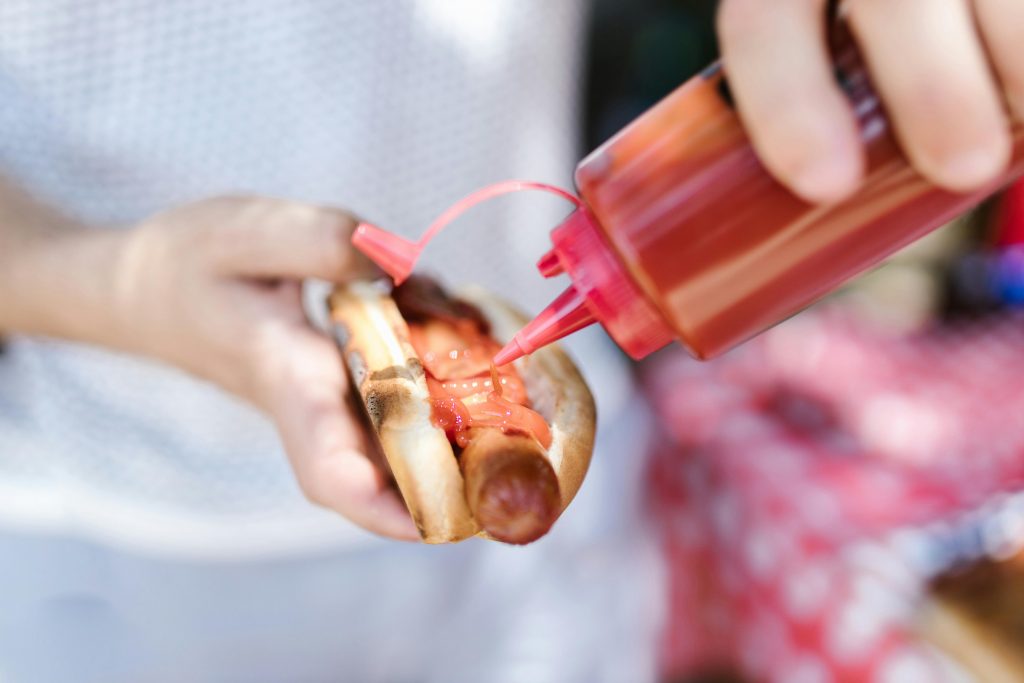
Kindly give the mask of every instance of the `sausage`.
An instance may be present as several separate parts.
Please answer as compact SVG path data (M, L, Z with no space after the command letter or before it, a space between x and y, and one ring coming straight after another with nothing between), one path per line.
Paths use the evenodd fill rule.
M522 545L545 534L579 490L591 458L596 421L594 402L580 373L557 345L551 345L487 378L491 355L523 324L525 318L491 295L469 289L463 306L427 307L435 293L427 288L417 293L419 310L409 310L407 321L387 288L378 283L352 282L336 288L330 299L333 330L348 372L396 484L426 543L452 543L473 536ZM412 328L447 322L468 344L454 359L436 339L417 351ZM439 419L438 401L450 398L454 409L452 426ZM464 395L462 386L444 388L453 383L472 385L479 382L479 393Z
M465 483L465 496L470 509L479 526L492 538L511 544L527 544L543 536L553 525L561 510L561 496L557 476L541 445L531 436L515 433L507 433L495 428L476 428L460 457L460 463Z

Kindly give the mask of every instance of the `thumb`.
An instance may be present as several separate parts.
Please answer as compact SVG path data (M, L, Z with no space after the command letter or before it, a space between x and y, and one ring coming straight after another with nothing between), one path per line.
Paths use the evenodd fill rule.
M225 205L217 207L218 216L210 216L211 229L223 248L215 249L214 266L226 274L258 278L317 278L333 282L342 282L363 277L375 277L381 272L350 243L357 220L345 211L284 200L264 198L230 198L216 201Z
M268 383L264 403L275 422L301 489L310 501L335 511L371 532L400 540L418 541L419 535L406 507L396 491L390 486L388 477L370 455L366 442L368 437L359 419L345 402L348 386L337 348L326 338L309 330L291 328L273 342L267 341L268 359L262 371Z

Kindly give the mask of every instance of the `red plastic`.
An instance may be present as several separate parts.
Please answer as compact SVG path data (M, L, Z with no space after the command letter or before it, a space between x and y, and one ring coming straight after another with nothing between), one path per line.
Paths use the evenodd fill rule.
M372 224L361 222L357 226L352 238L353 244L399 284L409 277L422 249L419 244L388 232Z
M498 194L530 188L553 191L575 202L578 208L551 234L553 248L537 264L545 278L566 272L573 286L514 337L494 360L502 365L598 320L629 355L640 359L676 338L700 359L716 356L797 312L896 251L962 213L1024 171L1024 130L1015 127L1012 162L1001 179L973 193L955 194L930 185L909 166L894 137L885 114L855 50L847 48L836 58L836 74L859 121L868 169L860 190L851 199L829 206L809 205L788 191L762 167L735 112L721 71L715 66L676 90L581 162L575 176L582 200L550 186L514 181L485 188L458 203L437 220L418 243L387 239L372 230L357 231L355 244L399 278L407 274L429 239L466 208Z
M698 357L709 358L720 354L799 311L889 255L962 213L1024 170L1024 135L1016 129L1013 161L1003 178L976 192L958 195L936 188L917 174L903 157L880 104L855 53L847 51L836 67L858 119L869 165L863 184L854 197L832 206L809 206L772 178L760 164L728 99L723 96L722 74L709 73L681 87L586 159L576 171L579 190L618 256L682 342Z
M563 274L564 270L557 253L553 249L544 255L537 263L537 269L544 278L551 278Z
M494 363L499 366L503 366L552 342L598 321L588 307L586 299L574 286L570 286L545 309L539 314L510 341L494 358Z
M999 214L998 231L996 238L996 246L1005 247L1020 245L1024 245L1024 181L1017 181L1003 196Z
M672 341L674 334L617 256L588 209L581 206L551 233L553 248L540 262L539 267L554 271L553 261L570 276L573 285L554 302L517 334L495 359L498 364L510 362L594 322L599 322L624 350L633 358L641 358ZM590 315L583 317L583 309Z
M941 190L921 178L903 158L880 103L855 52L847 49L836 62L837 73L859 121L869 166L863 185L854 197L832 206L811 206L789 192L763 169L733 108L721 72L715 67L680 87L581 162L575 177L585 205L552 233L553 251L592 311L616 342L636 359L676 338L700 359L714 357L792 315L902 247L952 219L1024 171L1024 133L1016 128L1013 161L1003 178L976 192L960 195ZM524 352L561 337L574 325L561 325L548 308L541 323L531 323L516 337ZM508 350L501 361L517 356Z
M468 209L480 203L501 195L527 190L544 191L566 199L578 207L582 203L576 196L564 190L547 184L530 181L508 180L484 187L463 198L444 211L427 229L418 241L414 242L364 222L358 225L352 237L352 244L380 267L400 285L410 275L421 253L437 234Z

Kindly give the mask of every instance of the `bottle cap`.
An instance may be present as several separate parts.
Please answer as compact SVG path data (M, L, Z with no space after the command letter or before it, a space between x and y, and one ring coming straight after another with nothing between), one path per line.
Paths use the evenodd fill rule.
M395 280L395 284L400 284L409 277L421 250L420 245L368 223L362 222L357 225L352 238L353 245Z
M543 183L520 180L508 180L486 186L464 197L450 206L430 224L419 240L413 241L388 232L371 224L362 222L357 225L351 240L353 245L395 280L395 284L400 284L409 277L420 255L433 239L453 221L469 209L478 204L499 196L522 191L540 191L564 198L577 207L583 204L578 197L560 188Z
M546 278L566 272L574 283L529 323L496 355L494 360L497 365L504 365L595 322L600 322L612 338L633 358L639 359L671 342L673 334L661 315L636 284L602 233L601 229L587 207L582 205L552 232L553 249L539 260L538 269Z

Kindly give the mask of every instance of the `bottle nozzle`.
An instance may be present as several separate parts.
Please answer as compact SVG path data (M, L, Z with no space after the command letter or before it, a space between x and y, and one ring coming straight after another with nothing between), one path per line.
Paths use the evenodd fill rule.
M400 284L409 277L421 250L420 244L385 231L369 223L361 222L356 228L352 238L352 244L395 280L395 284Z
M530 353L524 349L519 343L519 332L517 335L496 354L493 361L496 366L504 366Z
M543 256L537 263L537 268L543 278L551 278L563 274L565 271L560 259L556 251L553 249Z
M494 363L499 366L508 364L517 359L570 334L597 321L596 317L590 312L585 299L574 287L570 287L515 335L511 341L495 356Z

